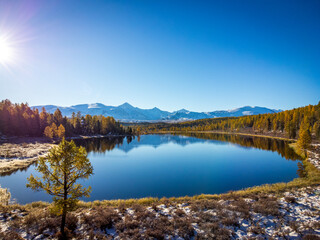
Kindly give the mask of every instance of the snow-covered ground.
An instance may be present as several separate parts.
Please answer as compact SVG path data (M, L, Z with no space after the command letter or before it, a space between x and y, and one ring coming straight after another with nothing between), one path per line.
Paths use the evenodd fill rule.
M155 237L159 239L220 239L257 239L317 239L320 235L320 186L304 188L293 192L286 192L278 199L271 195L258 197L217 200L200 200L188 203L180 204L167 203L151 207L134 206L130 208L95 207L88 209L80 209L75 212L76 223L72 235L77 239L89 239L89 236L96 236L92 239L103 239L102 236L112 239L151 239ZM0 214L0 228L3 235L0 234L0 238L6 235L11 236L18 236L24 239L41 239L52 238L57 231L59 224L59 218L51 217L40 210L36 213L15 209ZM34 220L30 215L34 214Z

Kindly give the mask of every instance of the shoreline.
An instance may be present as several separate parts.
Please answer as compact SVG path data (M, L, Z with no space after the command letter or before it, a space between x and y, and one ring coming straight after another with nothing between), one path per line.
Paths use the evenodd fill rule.
M33 164L37 161L39 157L43 157L47 155L48 152L55 144L47 142L46 143L42 142L26 142L22 143L4 143L0 144L0 176L8 175L19 170L28 168L29 166Z
M7 138L2 138L0 142L0 176L8 175L14 172L28 168L32 164L36 163L39 157L45 157L51 148L57 145L57 139L50 139L43 137L9 137ZM126 137L130 135L119 135L110 134L106 135L94 135L90 136L82 135L71 137L66 137L67 140L80 139L106 138Z
M34 144L41 148L35 148L32 144L28 145L20 146L24 151L33 150L37 150L41 153L37 155L32 155L29 157L17 157L9 159L4 159L0 154L0 176L8 174L28 167L32 164L36 162L39 157L45 156L51 147L56 146L56 144L50 143L39 143L37 142ZM274 193L276 189L281 192L288 189L311 186L314 186L320 183L315 181L308 185L308 184L297 180L301 179L298 177L289 182L282 182L271 184L265 184L234 191L229 191L235 194L243 195L249 194L253 194L261 192L267 192ZM313 144L314 148L318 148L318 152L316 153L309 150L307 152L311 157L305 159L304 153L298 150L295 143L292 143L288 145L299 155L304 159L303 161L304 165L310 165L307 167L314 167L316 171L320 171L320 144ZM292 139L268 136L269 135L260 135L256 134L224 132L204 131L189 131L189 133L207 133L224 134L239 135L257 137L270 138L288 141L292 142L297 140ZM167 199L178 200L205 199L215 199L230 193L223 193L221 194L204 194L192 196L165 198ZM158 198L146 197L147 198L130 199L102 200L102 202L108 201L112 205L117 202L121 202L136 203L143 202L147 199L151 199L151 202L160 200ZM113 135L99 135L87 136L83 135L65 138L69 140L80 139L103 138L126 137L129 135ZM161 131L151 134L171 134L175 133L182 134L187 132L167 131ZM0 144L0 152L2 152L1 147L6 144ZM41 146L47 146L44 150ZM21 145L21 142L15 145ZM149 200L145 201L149 203ZM17 152L15 152L16 156Z
M271 184L267 184L259 185L239 190L231 191L230 192L237 195L242 196L264 192L265 193L279 193L283 192L287 190L296 189L303 187L317 186L320 182L320 178L315 180L314 178L312 182L306 182L302 180L298 177L289 182L282 182ZM308 153L311 157L305 159L305 157L301 151L298 151L298 149L295 145L295 142L288 145L299 155L304 159L303 164L305 165L314 172L320 171L320 144L314 144L312 145L318 148L318 153L315 153L309 150L308 149ZM143 197L145 198L131 199L101 200L100 202L109 206L116 206L120 203L123 203L131 205L134 204L143 204L148 203L157 202L162 199L151 197ZM170 201L177 201L179 202L184 201L204 199L216 199L229 194L230 193L224 193L220 194L204 194L191 196L164 198ZM35 162L43 154L33 158L27 159L25 164L23 164L24 159L17 160L19 164L15 165L16 161L12 161L13 165L12 169L6 169L6 171L1 171L3 169L1 167L2 159L0 158L0 174L6 175L6 172L9 174L13 171L26 168ZM265 135L254 135L246 133L239 133L204 131L194 131L191 133L208 133L225 134L240 135L256 137L270 138L284 140L292 142L297 140L269 136ZM69 140L76 139L107 138L108 137L125 137L128 135L94 135L92 136L82 136L68 137ZM182 134L186 132L166 131L154 133L151 134L167 134L178 133ZM52 146L55 146L55 144L51 144Z
M267 184L221 194L206 194L182 197L162 198L146 198L91 201L89 202L79 201L77 209L70 214L74 220L73 236L87 237L92 235L92 229L96 237L108 237L112 239L118 239L136 237L153 238L155 233L159 238L188 239L202 239L213 238L224 235L224 239L284 239L319 239L320 233L319 223L320 219L319 213L320 205L320 144L312 144L313 151L308 150L308 157L303 159L303 163L308 173L308 179L297 178L290 182L284 183ZM51 203L39 201L22 205L18 204L0 205L0 237L12 234L23 239L30 237L40 238L44 236L54 238L59 228L52 223L60 222L60 218L49 214ZM298 150L295 143L288 144L301 156L303 152ZM110 219L106 226L103 219ZM54 225L44 225L50 222ZM38 231L40 225L42 230Z

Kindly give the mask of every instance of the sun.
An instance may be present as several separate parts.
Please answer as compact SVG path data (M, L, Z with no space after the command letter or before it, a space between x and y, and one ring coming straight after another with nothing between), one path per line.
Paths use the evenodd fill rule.
M14 49L11 45L8 39L0 36L0 64L5 65L10 64L14 59Z

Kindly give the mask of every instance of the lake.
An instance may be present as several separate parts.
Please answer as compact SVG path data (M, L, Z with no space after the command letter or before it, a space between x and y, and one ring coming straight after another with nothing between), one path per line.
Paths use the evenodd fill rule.
M92 186L91 197L82 200L90 201L108 199L120 199L149 197L176 197L189 195L222 193L267 183L286 182L290 181L298 176L302 166L300 159L289 146L287 142L268 138L240 136L236 135L206 134L190 134L188 135L144 135L133 138L110 138L75 140L78 146L83 146L87 149L89 158L94 168L94 175L82 182L86 186ZM40 200L51 201L51 197L43 192L35 192L25 187L27 178L31 173L37 175L34 164L25 170L15 172L8 176L0 177L0 187L8 188L16 201L22 204Z

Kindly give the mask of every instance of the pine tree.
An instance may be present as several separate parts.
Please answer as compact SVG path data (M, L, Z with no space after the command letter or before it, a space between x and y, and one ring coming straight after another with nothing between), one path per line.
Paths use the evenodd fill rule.
M58 128L57 133L57 137L63 139L61 138L65 137L65 129L63 125L61 123L60 126Z
M50 126L53 132L53 137L58 137L58 129L55 123L52 123L51 126Z
M58 127L61 123L62 125L63 119L63 117L61 111L60 112L59 108L57 108L54 113L53 116L53 120L54 122Z
M43 130L47 127L45 126L48 126L47 119L48 113L47 113L45 108L43 107L41 112L40 115L40 127L41 131L45 131Z
M317 123L316 121L313 127L313 131L317 139L320 139L320 122L318 119Z
M52 128L49 126L47 126L44 131L44 135L47 137L52 139L54 137L54 133Z
M92 187L84 188L81 184L75 183L81 179L87 179L93 173L93 169L89 160L87 157L87 151L82 147L78 148L73 141L69 142L63 139L59 145L51 149L46 157L39 159L37 170L42 176L39 178L32 175L28 178L28 182L27 187L37 191L43 190L50 195L53 196L53 204L52 208L53 212L61 216L61 223L60 230L64 238L65 236L65 226L67 213L71 211L75 208L79 198L82 197L88 197Z
M311 141L311 135L309 130L307 129L301 128L299 132L299 137L297 142L299 147L302 149L308 149L310 145Z

